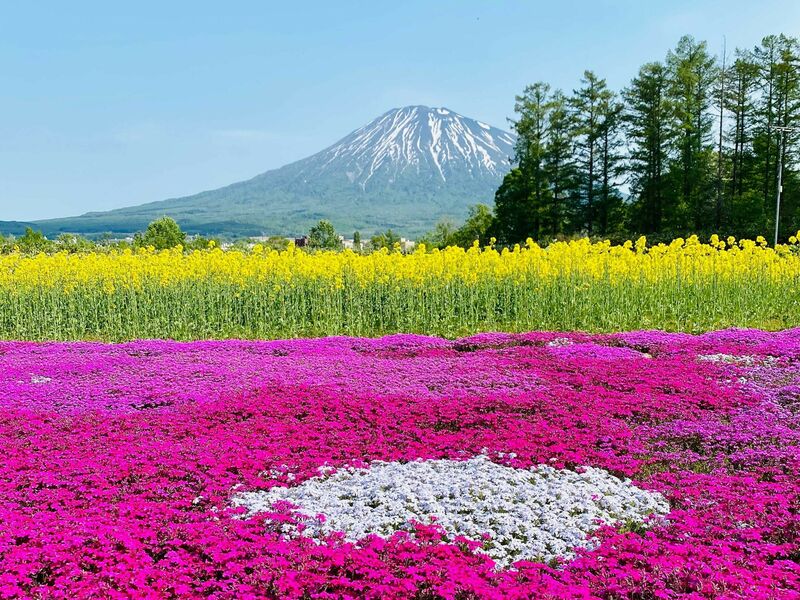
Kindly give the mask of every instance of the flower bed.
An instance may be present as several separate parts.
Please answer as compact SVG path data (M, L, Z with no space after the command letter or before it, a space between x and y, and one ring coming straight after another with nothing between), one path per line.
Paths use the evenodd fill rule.
M0 597L202 597L617 598L800 598L800 332L728 331L695 336L644 332L599 336L540 333L520 335L484 334L455 341L400 335L375 340L351 338L265 342L138 342L119 345L0 343L0 437L5 458L0 464ZM451 465L488 465L493 483L522 470L560 474L573 483L589 472L613 488L629 477L638 489L670 503L665 520L601 520L587 543L549 562L494 563L491 536L454 536L444 521L398 524L399 532L363 537L317 525L280 503L253 512L236 501L250 493L299 500L292 490L354 472L366 473L387 463L404 473L409 465ZM550 512L553 529L568 522ZM529 490L518 496L523 504L536 495ZM483 508L479 519L493 521Z
M517 469L497 464L482 455L468 460L421 460L405 462L376 461L367 467L343 467L330 476L325 472L334 467L320 467L321 474L295 486L239 493L233 499L234 506L244 506L250 515L274 511L279 506L286 506L299 523L288 528L289 532L321 538L341 532L353 543L374 535L390 539L398 531L412 530L416 524L434 524L442 529L444 543L460 539L483 541L476 549L492 557L499 566L507 566L520 560L556 563L562 558L574 558L573 549L593 546L587 536L601 524L616 525L632 523L643 527L669 511L669 505L660 494L639 489L628 480L621 480L601 469L583 466L579 472L542 465L527 469Z

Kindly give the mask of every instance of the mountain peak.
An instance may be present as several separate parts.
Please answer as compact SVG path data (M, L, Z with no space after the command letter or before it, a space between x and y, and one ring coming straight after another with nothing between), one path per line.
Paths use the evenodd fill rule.
M412 111L433 112L437 112L440 114L447 114L456 112L444 107L430 107L426 105L408 105L401 107L397 107L387 111L388 113L395 112L408 112Z
M406 106L394 108L383 114L402 113L432 114L444 117L467 119L468 118L451 109L446 107L432 107L425 105L410 105Z
M508 170L513 152L514 138L512 134L462 115L448 108L413 105L390 110L347 136L322 152L307 159L308 163L302 171L305 181L335 171L346 173L350 183L359 186L362 190L394 184L402 177L420 177L445 183L452 177L478 180L488 178L494 182Z

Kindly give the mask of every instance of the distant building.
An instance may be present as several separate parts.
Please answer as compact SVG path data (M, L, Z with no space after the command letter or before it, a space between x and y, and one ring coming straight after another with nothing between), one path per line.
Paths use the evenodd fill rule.
M405 253L413 251L416 245L416 241L400 237L400 247L401 251Z

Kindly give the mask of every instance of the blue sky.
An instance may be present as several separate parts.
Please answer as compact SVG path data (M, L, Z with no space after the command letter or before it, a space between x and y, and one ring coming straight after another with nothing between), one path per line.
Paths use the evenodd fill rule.
M627 84L641 63L662 58L684 32L706 40L717 51L726 35L728 48L754 46L764 34L800 32L800 3L795 0L722 1L602 0L541 2L532 0L450 0L274 2L139 1L135 2L0 2L0 220L65 216L185 195L244 179L318 151L388 109L409 104L443 106L504 128L513 110L514 96L528 83L541 79L568 90L576 86L583 69L593 69L617 89Z

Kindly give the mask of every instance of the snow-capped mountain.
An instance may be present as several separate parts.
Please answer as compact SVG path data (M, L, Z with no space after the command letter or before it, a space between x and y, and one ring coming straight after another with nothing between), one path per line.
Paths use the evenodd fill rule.
M301 234L322 218L330 219L341 233L351 234L355 229L367 234L390 228L410 237L431 229L440 218L462 220L469 206L480 202L492 204L495 191L510 168L514 142L512 134L444 108L409 106L388 111L319 153L239 183L194 195L74 218L40 221L35 225L47 233L73 232L88 233L111 232L117 234L141 230L151 220L166 214L175 218L188 232L219 235Z
M350 134L332 146L300 163L299 175L307 182L320 178L346 176L349 182L364 190L370 187L390 184L405 176L431 178L445 185L449 177L491 180L492 185L507 172L510 158L513 153L514 137L509 133L443 108L431 108L423 106L412 106L389 111Z

